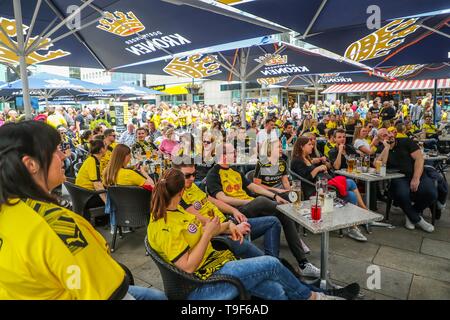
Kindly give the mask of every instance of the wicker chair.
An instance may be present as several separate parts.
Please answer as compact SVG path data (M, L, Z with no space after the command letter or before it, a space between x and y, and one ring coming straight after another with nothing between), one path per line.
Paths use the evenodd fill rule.
M163 281L165 294L166 294L169 300L186 300L191 292L197 288L204 285L224 282L232 284L237 288L239 293L238 298L241 300L249 300L250 297L247 291L239 279L233 276L221 275L213 275L206 280L202 280L189 273L185 272L170 264L160 257L158 253L150 246L146 236L145 241L145 246L148 253L158 267Z

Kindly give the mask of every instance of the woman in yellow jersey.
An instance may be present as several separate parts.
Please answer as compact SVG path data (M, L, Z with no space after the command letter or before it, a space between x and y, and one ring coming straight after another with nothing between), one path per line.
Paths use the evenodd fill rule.
M60 137L55 129L39 121L25 121L17 124L5 124L0 129L0 299L79 299L164 299L165 295L158 290L129 286L129 280L124 270L110 255L106 240L82 217L69 210L59 206L51 191L65 181L62 165L65 156L58 148Z
M185 176L179 169L171 169L164 172L161 180L157 183L153 194L151 210L151 221L148 227L148 240L151 247L165 260L185 272L192 273L201 279L206 279L215 274L228 275L238 277L246 288L252 295L260 298L277 300L298 299L303 300L330 299L330 296L317 292L319 289L312 290L293 275L277 258L266 256L237 260L229 250L219 251L214 250L211 244L211 239L223 231L218 217L207 219L202 223L193 215L184 210L180 205L185 185ZM237 297L237 289L230 284L220 283L199 287L190 294L189 299L231 299Z
M79 170L75 180L75 184L79 187L94 191L94 190L99 191L105 190L101 178L101 161L104 156L106 152L106 147L103 141L95 139L91 140L90 147L90 155L83 163ZM88 203L86 208L93 208L103 206L106 201L106 197L105 194L100 194L100 195L92 197Z
M111 159L105 171L103 179L105 186L121 185L124 186L137 186L142 187L150 191L153 190L154 182L148 174L147 166L143 165L139 166L139 173L131 169L127 168L131 158L131 149L127 146L123 144L118 144L112 154Z

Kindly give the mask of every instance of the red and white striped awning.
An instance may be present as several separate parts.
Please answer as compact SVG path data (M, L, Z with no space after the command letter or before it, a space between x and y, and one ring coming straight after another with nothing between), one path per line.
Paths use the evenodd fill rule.
M402 91L417 90L434 89L434 79L430 79L428 80L408 80L392 82L370 82L343 84L335 84L326 89L321 93L342 93L365 92L390 91ZM450 79L438 79L438 89L446 88L450 88Z

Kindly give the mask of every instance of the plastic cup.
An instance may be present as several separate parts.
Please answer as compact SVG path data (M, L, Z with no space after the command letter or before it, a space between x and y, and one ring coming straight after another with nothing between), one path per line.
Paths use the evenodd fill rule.
M311 216L312 220L316 222L320 220L321 218L321 207L318 203L317 207L315 203L314 205L311 205Z

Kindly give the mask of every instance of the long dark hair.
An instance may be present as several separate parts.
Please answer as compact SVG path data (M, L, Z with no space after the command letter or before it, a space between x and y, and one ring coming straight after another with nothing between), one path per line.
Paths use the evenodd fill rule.
M60 135L57 130L45 123L38 121L25 121L18 123L9 123L0 127L0 205L7 204L12 205L9 201L12 198L29 198L49 202L57 203L56 199L35 182L22 160L24 156L28 155L37 161L47 184L48 173L54 153L57 149L61 141Z
M158 182L155 187L152 194L151 212L152 218L156 221L162 218L166 221L167 214L167 208L172 198L176 195L182 191L185 185L185 178L183 173L179 169L171 168L163 173L162 178Z
M303 154L303 146L304 146L310 141L309 137L304 136L300 136L296 141L293 148L292 159L306 160L309 160L310 162L310 156L308 155Z

